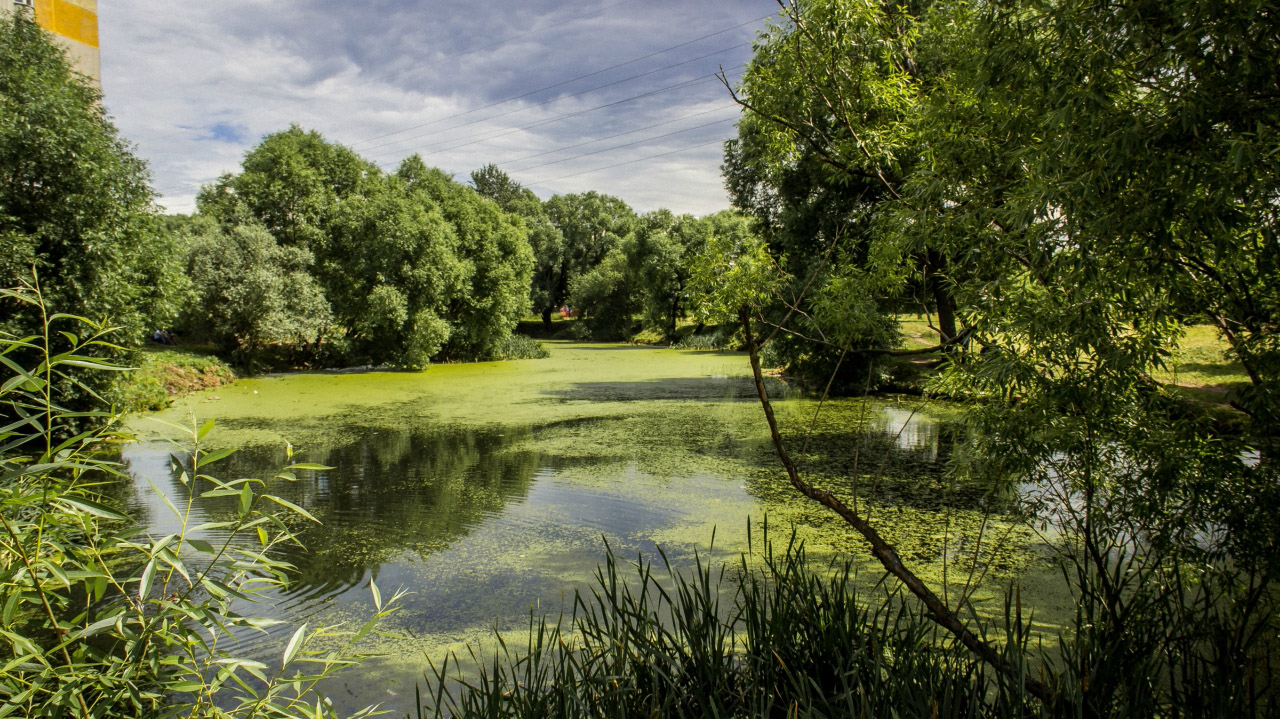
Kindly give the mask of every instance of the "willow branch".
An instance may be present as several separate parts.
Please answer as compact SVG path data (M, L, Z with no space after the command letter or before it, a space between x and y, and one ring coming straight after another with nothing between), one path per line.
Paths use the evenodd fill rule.
M974 654L1003 675L1021 680L1026 692L1047 703L1053 699L1051 691L1043 682L1023 673L992 646L973 633L965 624L921 579L905 566L894 548L860 515L827 491L810 485L803 480L785 447L764 383L756 345L752 334L749 309L745 306L740 308L739 317L742 323L754 380L774 445L792 486L803 495L831 510L852 527L871 545L872 553L888 573L892 574L913 594L923 602L931 619L951 633Z

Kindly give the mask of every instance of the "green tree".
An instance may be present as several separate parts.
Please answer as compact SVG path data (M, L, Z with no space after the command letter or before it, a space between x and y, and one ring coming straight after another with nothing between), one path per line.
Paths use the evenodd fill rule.
M814 0L784 6L786 23L766 37L751 70L758 77L790 80L743 85L750 118L741 126L757 157L731 146L727 163L731 186L743 163L793 179L805 158L810 164L797 198L836 191L875 177L892 190L866 198L865 255L843 255L835 242L831 275L875 281L843 284L817 276L815 316L856 316L865 298L906 286L936 251L968 348L953 347L934 389L984 399L968 412L977 452L955 471L986 478L995 490L1013 481L1061 499L1027 507L1058 527L1060 555L1079 600L1080 619L1064 646L1063 678L1052 686L1027 678L1032 693L1090 716L1181 709L1209 715L1243 711L1256 697L1229 689L1206 699L1216 667L1244 665L1269 649L1248 638L1275 634L1275 614L1265 607L1280 568L1274 519L1280 500L1275 458L1277 293L1277 170L1267 159L1279 151L1280 106L1275 98L1280 19L1255 4L1057 2L904 6ZM1201 408L1150 379L1175 347L1185 320L1210 317L1247 369L1251 386L1237 398L1243 433L1227 431ZM1003 672L1015 671L965 627L878 536L859 503L815 489L787 462L795 486L840 513L870 541L877 555L964 643ZM1217 595L1242 610L1228 618L1217 614ZM1230 646L1213 644L1218 630L1243 638ZM827 114L790 112L807 101ZM1195 586L1163 578L1200 576ZM787 208L764 194L762 208ZM774 180L745 188L785 188Z
M309 271L313 260L309 252L299 247L282 246L261 226L249 224L225 228L209 224L191 248L189 271L206 324L203 329L215 343L241 361L253 361L269 344L287 342L296 345L318 342L330 320L329 306L320 287Z
M116 341L125 346L137 346L152 326L165 326L173 320L183 288L182 267L170 235L162 231L156 216L147 168L107 118L98 93L73 71L57 43L22 12L0 18L0 247L0 283L11 287L37 273L48 301L65 312L110 321L123 329ZM40 319L29 308L6 300L0 301L0 329L22 336L33 333Z
M437 203L443 216L453 227L457 240L457 254L465 269L464 286L451 298L447 312L455 328L444 349L445 356L455 359L489 359L497 356L519 319L529 311L529 290L534 264L534 256L528 240L528 229L518 216L507 212L469 187L453 181L450 176L437 169L428 169L417 155L404 160L396 174L410 188Z
M521 217L528 229L528 239L533 252L534 264L530 292L530 299L533 309L541 315L545 328L551 329L551 315L564 300L564 290L561 284L565 244L564 234L552 221L541 200L530 190L521 186L495 165L490 164L472 173L472 181L478 193L494 201L503 209Z
M569 296L570 285L574 278L589 272L603 261L635 227L636 214L622 199L592 192L554 196L543 205L551 222L563 238L563 245L549 244L545 263L540 260L537 276L540 285L535 288L535 294L550 303L544 307L551 308L564 303Z
M631 336L634 326L634 317L642 306L636 282L631 274L632 264L626 252L621 248L614 248L598 263L587 271L573 277L570 282L568 300L580 313L581 319L590 327L592 335L599 339L626 339Z
M431 199L412 192L395 176L386 176L368 186L365 194L345 201L334 216L328 248L319 273L342 330L349 361L371 364L393 364L422 367L441 350L455 327L445 318L451 299L464 291L467 270L457 255L457 235Z
M414 156L406 160L395 175L386 175L351 151L295 126L271 135L246 155L244 170L202 190L199 199L201 213L225 225L229 237L241 225L264 227L275 239L274 251L256 237L253 251L274 262L284 262L285 277L295 270L311 280L280 285L281 296L265 290L238 296L241 312L256 299L264 303L237 326L256 326L283 306L297 309L300 332L289 329L292 344L318 362L423 367L433 358L482 359L498 356L518 318L527 312L532 257L524 222ZM202 261L209 275L239 271L235 262ZM227 318L210 311L213 327L226 327Z
M296 246L319 253L324 250L327 223L334 208L341 200L361 194L366 180L380 174L376 167L347 148L327 141L318 133L293 125L286 130L269 134L245 156L240 174L222 176L218 181L201 189L196 200L201 213L225 223L234 223L249 216L270 231L280 245Z
M839 366L838 380L846 389L863 388L870 356L901 341L889 313L905 305L930 312L940 345L960 337L954 287L970 270L926 235L883 233L877 228L890 201L900 196L923 151L914 121L921 98L940 69L936 63L921 61L919 24L912 12L929 3L852 3L836 0L787 3L782 17L759 38L754 57L734 95L746 110L736 139L727 143L723 170L734 205L757 220L757 229L791 280L781 297L758 310L760 321L788 325L788 331L773 335L774 351L796 374L823 381ZM860 298L855 307L840 300L851 296Z

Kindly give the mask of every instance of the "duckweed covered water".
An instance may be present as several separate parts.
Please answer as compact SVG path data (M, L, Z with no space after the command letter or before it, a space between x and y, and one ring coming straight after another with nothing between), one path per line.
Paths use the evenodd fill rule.
M154 419L181 424L218 420L208 442L242 449L209 469L222 477L269 476L286 462L286 441L295 447L295 459L335 467L271 489L316 514L323 524L303 529L304 549L285 550L296 569L294 584L268 611L289 622L268 633L247 638L247 652L276 657L299 621L360 624L373 610L367 583L374 578L385 595L400 587L410 593L366 649L384 656L343 673L329 692L339 705L352 708L380 702L400 713L408 710L428 658L489 640L495 628L517 637L528 625L530 611L558 613L573 590L588 585L608 546L622 556L654 555L659 545L678 566L702 555L730 561L748 549L748 523L758 532L766 512L773 528L795 526L815 557L837 552L866 557L865 546L832 515L796 496L780 471L742 354L553 342L550 359L435 366L424 372L339 372L294 374L251 379L187 398L165 412L132 418L129 425L140 440L122 451L136 482L134 510L158 532L172 529L151 484L174 497L183 491L169 466L171 429ZM870 505L878 525L902 556L952 593L971 578L984 580L978 601L993 599L1016 576L1044 619L1062 615L1064 609L1026 531L1000 517L1010 498L983 487L956 486L944 480L943 465L964 441L943 409L917 400L829 400L814 420L815 401L795 396L783 381L770 380L780 419L805 472L814 482ZM198 522L230 510L216 500L197 502ZM873 583L881 574L868 559L864 575Z

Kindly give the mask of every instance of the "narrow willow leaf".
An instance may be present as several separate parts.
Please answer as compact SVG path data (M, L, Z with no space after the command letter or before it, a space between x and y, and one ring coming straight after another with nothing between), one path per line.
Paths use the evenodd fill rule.
M129 371L135 368L124 366L119 366L103 363L99 361L92 361L81 359L65 359L61 360L56 360L51 364L58 365L68 365L90 369L98 370L117 371Z
M198 459L195 467L199 468L222 459L234 453L236 450L232 448L225 448L210 452L205 454Z
M139 585L138 594L140 599L145 599L149 594L151 590L155 572L155 561L153 558L145 567L140 580Z
M22 596L20 592L12 592L6 601L3 610L3 624L7 626L12 622L12 618Z
M208 434L215 426L215 419L211 418L204 423L199 429L196 437L198 441Z
M161 559L175 570L190 584L191 578L187 571L183 562L175 556L171 550L167 547L159 552Z
M293 662L303 645L304 636L308 626L305 622L295 632L285 649L282 662L282 668L287 666Z
M191 680L184 680L168 684L165 688L170 691L176 692L195 693L200 691L205 687L202 682Z
M314 470L321 471L334 469L333 467L315 463L298 463L289 465L284 469L289 470Z
M77 510L96 516L108 519L120 521L128 521L127 516L100 503L85 499L78 498L74 498L63 496L54 500L59 504L65 505Z
M369 619L356 633L353 637L352 642L357 642L365 636L375 628L379 621L379 617L375 616Z
M246 515L249 513L252 503L253 498L252 487L245 483L239 494L239 501L240 511L242 515Z
M113 616L97 621L71 635L73 639L82 639L94 636L115 625L117 617Z
M306 510L291 502L282 498L271 495L265 495L266 499L285 507L314 522L319 523L321 522Z

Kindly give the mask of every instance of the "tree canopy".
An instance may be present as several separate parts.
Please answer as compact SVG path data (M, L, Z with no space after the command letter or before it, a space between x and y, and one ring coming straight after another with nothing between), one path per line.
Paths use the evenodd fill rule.
M977 400L968 412L975 450L955 472L1049 488L1061 499L1027 507L1058 525L1086 621L1069 651L1088 684L1069 700L1097 716L1120 710L1146 678L1126 677L1118 668L1142 652L1168 653L1152 634L1135 644L1133 629L1167 622L1141 612L1168 605L1190 622L1194 610L1151 577L1197 565L1215 591L1243 597L1274 580L1280 564L1274 520L1280 507L1276 457L1280 412L1280 237L1277 233L1280 131L1280 16L1260 3L1145 2L857 3L840 0L784 2L779 22L763 35L736 95L746 111L737 138L726 148L725 175L736 205L758 218L765 245L742 245L745 277L751 267L773 270L766 295L726 282L748 320L778 325L796 357L878 358L893 352L879 333L894 306L911 301L936 314L941 368L930 390ZM1189 323L1213 323L1250 379L1233 399L1233 422L1155 381ZM853 506L815 492L861 530L892 570L895 559ZM929 604L941 622L957 619L948 609Z
M175 297L184 282L166 233L160 231L146 167L108 119L97 91L75 72L54 40L22 12L0 18L0 246L0 280L9 288L37 274L49 304L65 312L108 321L124 329L114 339L127 346L141 342L149 325L164 326L177 312ZM39 322L28 309L11 304L0 313L0 328L21 335L30 334Z
M421 367L434 359L484 359L496 356L519 318L526 312L533 258L524 221L414 156L405 160L395 174L385 174L347 148L328 142L316 132L294 127L269 135L246 155L242 173L225 176L199 193L200 213L222 224L220 256L239 256L243 238L253 237L259 247L263 230L277 249L260 247L261 252L286 264L278 268L281 278L298 271L297 282L276 285L282 305L303 311L294 326L292 346L312 352L311 362ZM207 321L228 348L253 353L270 341L267 334L229 334L216 330L221 320L211 315ZM206 297L225 281L217 272L201 271ZM211 269L207 248L193 256L193 268ZM262 306L252 317L269 317L272 313ZM242 301L256 301L252 296L240 294Z

